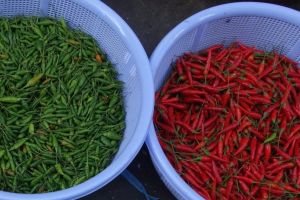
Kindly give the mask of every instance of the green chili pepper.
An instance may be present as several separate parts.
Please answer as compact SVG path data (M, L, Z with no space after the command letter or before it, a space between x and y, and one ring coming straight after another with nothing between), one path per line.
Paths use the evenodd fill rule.
M28 129L29 134L32 134L30 135L34 134L34 129L35 131L34 126L34 124L32 123L30 123Z
M107 138L114 140L120 140L122 137L122 135L111 132L106 132L102 134Z
M17 149L24 144L25 144L25 142L29 139L27 138L23 138L19 140L10 148L10 151Z
M16 103L21 101L22 99L22 98L11 96L7 96L5 97L0 97L0 102L5 103Z
M38 74L33 77L33 78L28 81L25 87L30 87L36 85L40 80L43 76L43 74L41 73Z

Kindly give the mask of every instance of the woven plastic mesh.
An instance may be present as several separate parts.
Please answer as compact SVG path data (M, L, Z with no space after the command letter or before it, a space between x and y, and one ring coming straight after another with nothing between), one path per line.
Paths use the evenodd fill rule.
M289 23L276 19L263 17L249 16L238 16L234 17L230 17L217 20L213 22L209 23L203 27L203 31L201 39L199 38L202 42L198 48L201 49L205 48L214 44L221 43L228 45L232 42L239 41L251 46L254 46L258 48L263 50L270 51L275 50L283 54L287 55L292 48L300 37L300 31L299 27Z
M0 15L4 17L21 16L39 16L40 14L40 0L20 0L16 1L10 0L0 0Z

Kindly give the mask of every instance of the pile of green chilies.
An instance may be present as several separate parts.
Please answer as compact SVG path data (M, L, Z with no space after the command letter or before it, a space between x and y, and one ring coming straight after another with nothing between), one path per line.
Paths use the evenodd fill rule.
M125 112L122 94L123 85L117 78L117 74L112 65L98 47L93 38L77 30L69 29L64 19L58 21L48 18L29 17L31 18L18 17L13 19L1 18L0 23L0 190L21 193L38 193L55 191L71 187L84 181L96 175L108 166L119 147L125 127Z

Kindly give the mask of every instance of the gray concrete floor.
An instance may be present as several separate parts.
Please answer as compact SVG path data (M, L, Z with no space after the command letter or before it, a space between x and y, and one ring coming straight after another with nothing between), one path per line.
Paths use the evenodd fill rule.
M118 13L129 25L137 35L141 41L148 55L149 56L160 41L168 32L180 22L193 14L211 6L234 1L222 0L169 0L128 0L124 1L118 0L102 0ZM160 180L152 164L146 147L144 146L134 161L128 168L145 186L149 194L157 197L163 200L171 200L175 199ZM120 176L100 190L82 199L83 200L142 200L146 198L134 188L123 178ZM296 0L285 0L279 1L271 0L267 0L263 2L274 3L300 10L300 1Z

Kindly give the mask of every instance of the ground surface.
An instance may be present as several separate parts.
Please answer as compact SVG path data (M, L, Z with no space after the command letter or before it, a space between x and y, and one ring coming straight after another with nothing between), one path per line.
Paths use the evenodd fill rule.
M221 0L155 0L128 0L124 1L118 0L102 0L118 13L129 25L137 35L141 41L149 57L150 56L155 47L166 34L181 21L195 13L209 7L220 4L235 1ZM152 164L146 147L144 146L134 161L128 168L144 185L147 189L148 193L161 199L162 200L171 200L175 199L160 180ZM121 176L100 190L82 199L83 200L142 200L146 198L133 187ZM266 0L265 2L275 3L293 8L300 11L300 1L296 0L281 0L283 1Z

